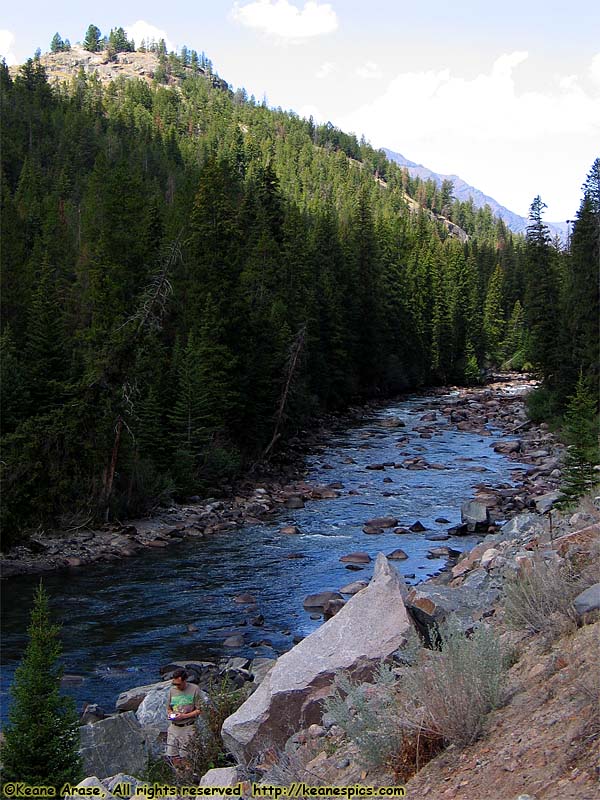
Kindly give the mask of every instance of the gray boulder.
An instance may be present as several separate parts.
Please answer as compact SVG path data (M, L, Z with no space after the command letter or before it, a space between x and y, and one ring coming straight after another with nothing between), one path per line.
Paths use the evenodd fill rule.
M535 506L537 511L542 514L548 512L560 498L562 496L560 491L551 491L539 496L535 498Z
M199 786L204 787L232 787L237 785L241 779L240 771L236 766L230 766L232 767L216 768L212 769L203 775L199 782ZM224 800L228 795L219 794L215 794L210 795L219 800Z
M469 531L481 530L483 528L487 528L489 524L489 511L485 505L476 501L469 501L461 505L461 516L462 522L468 526Z
M367 588L353 597L335 616L281 657L254 693L236 712L225 720L221 734L228 750L241 763L250 761L271 747L282 748L290 735L302 728L321 721L321 700L329 692L335 673L345 669L360 679L366 679L381 661L403 644L412 625L402 598L403 580L381 552L377 557L373 579Z
M530 513L523 513L514 517L502 526L497 535L497 541L507 541L513 539L523 538L545 532L544 521L538 514Z
M578 615L582 616L590 612L600 610L600 583L596 583L582 592L575 598L574 603L575 608Z
M82 758L84 774L94 775L102 779L121 772L139 774L148 767L149 751L140 724L132 710L121 714L80 727L80 754Z
M157 690L161 690L170 685L170 681L162 681L152 684L133 688L121 693L118 697L115 705L117 712L133 711L137 711L140 706L143 702L147 695Z

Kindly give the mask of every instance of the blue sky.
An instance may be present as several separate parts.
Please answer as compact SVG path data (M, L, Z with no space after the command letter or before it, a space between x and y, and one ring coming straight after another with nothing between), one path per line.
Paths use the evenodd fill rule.
M74 42L82 40L88 24L94 23L105 33L118 24L132 31L161 30L174 48L183 45L207 52L222 77L268 103L332 122L366 137L376 146L386 146L437 171L459 175L516 212L525 215L532 198L539 193L548 205L548 221L571 219L579 206L581 185L595 157L600 156L600 2L510 1L495 4L458 0L451 4L435 0L424 3L384 0L342 2L314 0L213 0L209 2L104 1L95 7L68 0L55 5L34 1L21 8L6 4L0 17L0 53L18 64L40 47L45 52L55 31Z

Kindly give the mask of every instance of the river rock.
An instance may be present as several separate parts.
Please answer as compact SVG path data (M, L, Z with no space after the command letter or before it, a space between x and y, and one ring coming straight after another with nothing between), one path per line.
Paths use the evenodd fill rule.
M427 528L418 520L417 520L410 526L409 530L413 532L423 532L427 530Z
M223 646L232 648L243 647L245 643L245 640L243 634L233 634L227 637L223 642Z
M121 714L90 724L80 727L80 754L82 759L84 774L95 775L102 779L120 772L140 774L148 767L149 752L141 727L133 711L128 711Z
M352 564L367 564L371 562L371 558L368 553L361 551L357 551L359 552L354 552L341 557L340 562Z
M346 585L339 590L341 594L353 595L357 593L368 586L368 581L355 581Z
M370 527L381 528L392 528L398 525L398 521L396 518L389 516L383 517L376 518L366 521L365 525Z
M317 593L306 596L303 602L303 607L306 609L323 608L328 601L343 599L341 595L338 592L328 591Z
M121 693L118 697L115 706L117 712L136 711L149 693L170 687L170 679L152 684L133 688Z
M377 527L369 525L364 525L362 529L363 533L370 535L378 535L382 534L384 529L381 527Z
M297 526L293 525L289 525L282 528L280 531L281 534L290 535L298 535L302 533L301 529Z
M285 507L291 510L293 509L304 508L304 502L303 498L298 495L289 498L285 502Z
M391 560L405 560L409 558L408 554L404 550L397 548L387 555L387 558Z
M461 518L463 523L467 525L470 531L480 530L488 527L489 523L489 511L485 505L476 501L469 501L461 505Z
M366 679L381 661L403 644L412 625L402 599L403 580L382 554L378 554L373 579L366 589L353 597L335 616L278 659L276 665L259 687L241 707L223 723L222 734L226 747L240 762L247 762L259 756L271 747L281 748L290 736L299 729L320 722L322 713L320 699L329 688L337 671L347 670L359 679Z
M238 595L237 595L232 598L234 603L239 604L255 604L257 601L254 595L247 593L243 593Z
M496 452L502 454L507 454L516 453L520 452L522 445L521 440L515 440L511 441L504 441L494 442L490 445L494 450Z
M327 601L323 607L323 617L325 620L329 620L343 608L345 604L345 600L335 599Z

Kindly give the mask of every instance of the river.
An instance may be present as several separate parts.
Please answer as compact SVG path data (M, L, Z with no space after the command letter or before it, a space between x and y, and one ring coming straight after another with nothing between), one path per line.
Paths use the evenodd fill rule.
M322 622L303 610L304 595L323 590L339 590L345 583L371 577L374 561L360 572L350 571L338 559L351 551L367 551L372 557L401 547L410 558L394 563L413 585L440 570L445 561L427 559L428 551L438 543L429 538L460 522L460 504L471 497L476 483L512 485L511 471L519 465L492 450L490 442L503 436L495 430L492 438L450 429L445 418L438 414L431 438L422 438L417 430L425 407L439 403L440 399L417 397L388 406L349 429L333 436L326 446L308 458L308 483L322 484L340 481L343 487L337 499L309 502L302 510L283 510L276 520L199 540L188 540L159 551L147 551L131 560L47 575L44 579L55 619L61 623L65 673L72 676L64 685L80 707L86 702L97 702L108 712L112 711L117 694L125 689L159 680L158 667L173 660L215 660L225 656L274 656L291 648L294 636L306 636ZM39 579L27 575L2 581L2 667L1 684L2 718L6 716L9 686L24 646L33 590ZM361 528L369 518L392 515L405 527L418 520L428 529L424 533L365 535ZM444 465L444 470L366 469L373 463L400 462L411 456L421 456L429 462ZM256 596L258 609L251 613L232 601L235 594L248 592ZM471 548L480 538L452 537L443 544L462 550ZM234 633L244 634L245 646L234 649L223 647L224 638ZM398 417L406 427L390 428L380 422L387 417ZM279 530L286 524L297 525L303 533L283 536ZM264 616L264 627L254 627L249 621L259 613Z

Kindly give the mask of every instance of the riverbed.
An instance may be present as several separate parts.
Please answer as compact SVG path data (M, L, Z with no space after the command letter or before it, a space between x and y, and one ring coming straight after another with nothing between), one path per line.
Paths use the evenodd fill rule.
M445 560L428 558L429 551L439 543L432 538L460 522L460 504L473 496L474 487L483 480L490 485L513 486L511 471L519 464L494 451L489 444L502 438L502 432L490 428L493 437L456 429L439 413L425 424L428 432L424 434L422 417L431 407L453 398L411 398L373 412L356 425L335 435L307 459L307 483L337 485L338 498L309 502L301 509L283 510L268 524L255 524L203 539L184 539L166 549L147 551L131 560L50 574L44 577L54 616L62 625L66 690L80 707L86 702L97 702L109 713L118 694L125 689L159 680L159 667L174 660L216 660L230 656L273 657L289 649L297 638L308 634L323 622L302 608L305 595L324 590L337 590L353 580L369 580L376 554L402 548L409 558L393 563L412 585L443 569ZM2 717L6 714L8 691L16 664L24 649L32 593L40 578L24 576L7 579L2 583ZM392 515L404 529L419 521L426 531L397 534L392 527L377 535L366 535L362 529L367 519ZM367 551L374 561L359 571L349 571L339 557L354 551ZM458 550L470 549L481 537L452 536L442 544ZM408 460L419 457L436 467L423 469L399 468ZM257 598L254 608L236 604L233 597L246 592ZM240 647L224 647L225 638L240 633L245 641ZM291 536L280 532L285 525L296 525L301 532Z

